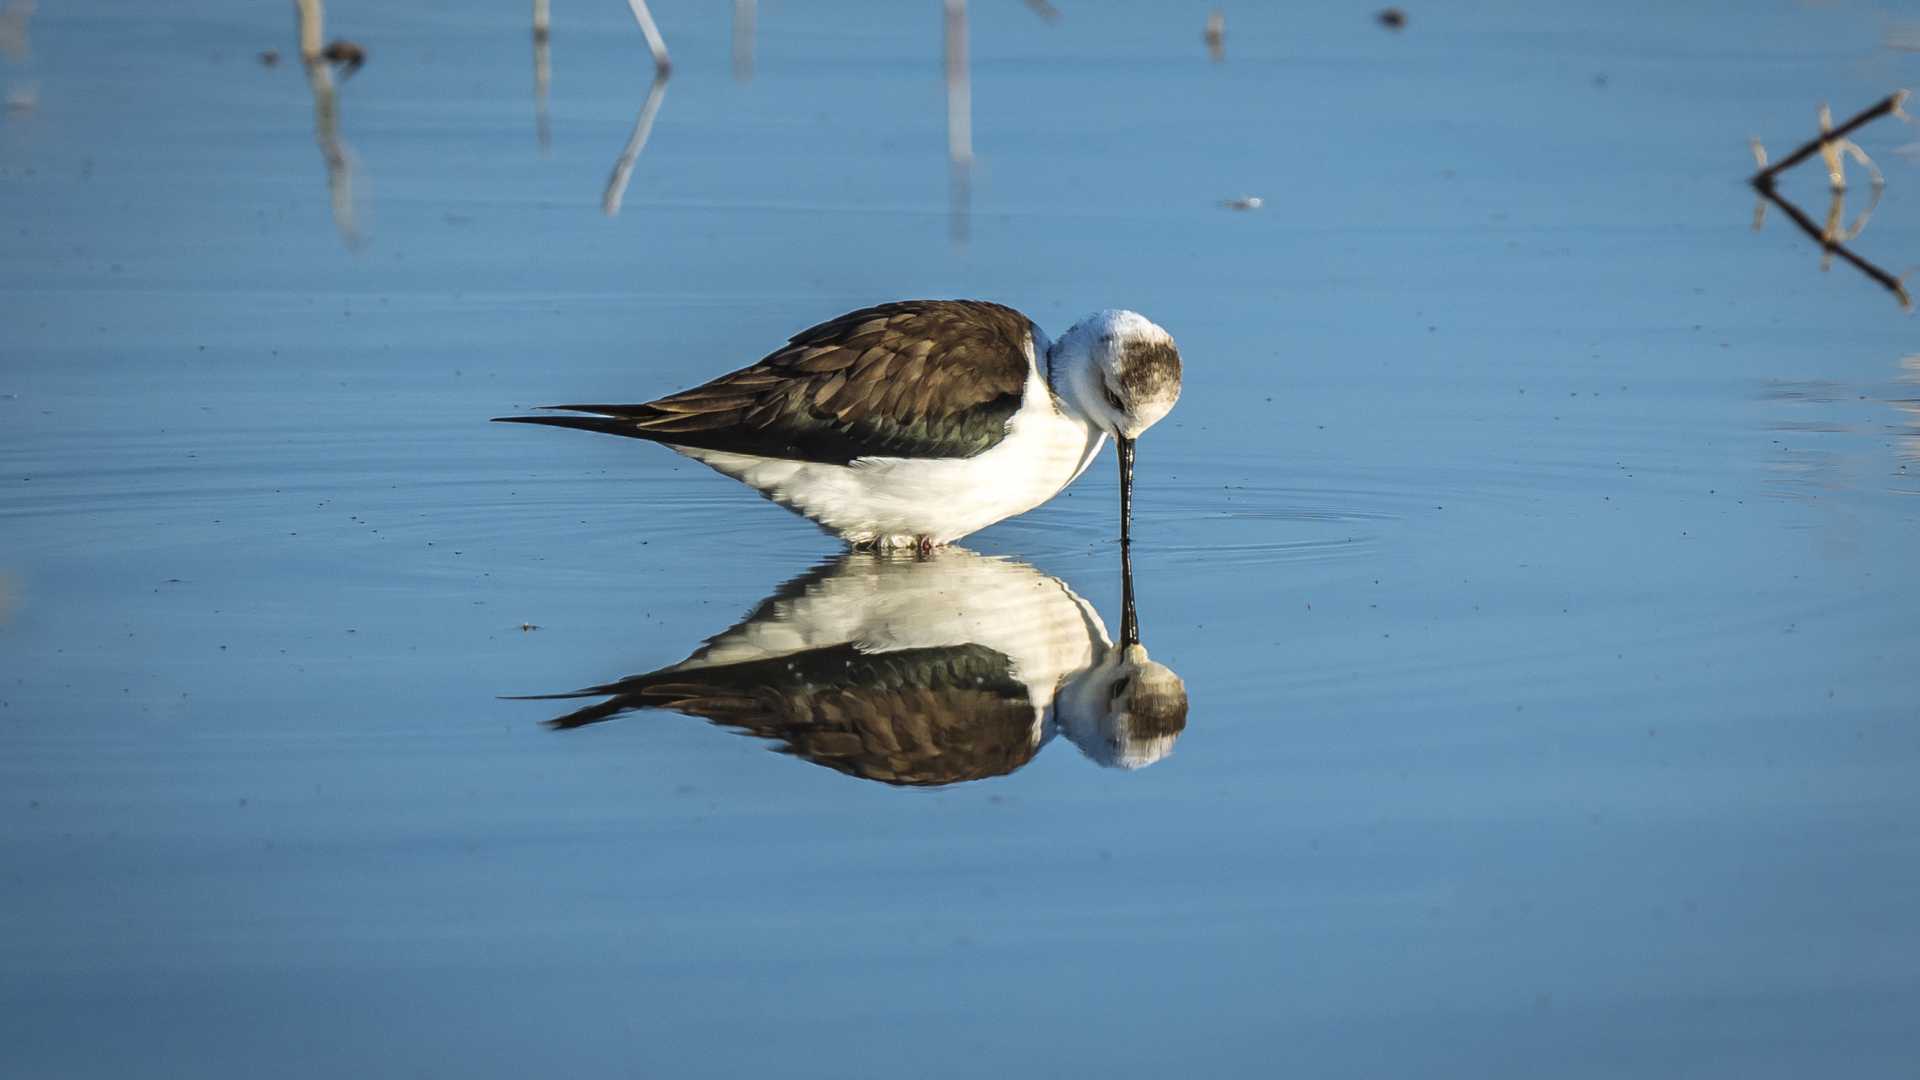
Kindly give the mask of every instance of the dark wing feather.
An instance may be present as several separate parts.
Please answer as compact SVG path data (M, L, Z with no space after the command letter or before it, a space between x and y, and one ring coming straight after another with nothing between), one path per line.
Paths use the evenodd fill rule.
M969 457L998 444L1019 407L1030 370L1031 321L1014 309L985 301L919 301L891 303L856 311L808 329L759 362L689 390L643 404L577 404L554 408L597 415L509 417L502 420L580 428L696 448L842 464L861 457Z
M997 651L975 644L868 654L848 644L766 659L716 667L660 671L557 697L610 696L605 700L549 722L556 728L581 727L636 709L670 709L778 742L782 751L859 778L906 786L935 786L1011 773L1025 764L1037 750L1033 737L1035 710L1026 687L1013 676L1010 659Z

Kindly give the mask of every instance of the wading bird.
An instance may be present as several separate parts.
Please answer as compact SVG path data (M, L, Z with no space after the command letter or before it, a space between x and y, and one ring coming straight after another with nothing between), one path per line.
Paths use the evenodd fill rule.
M1028 317L1009 307L980 301L914 300L861 309L807 329L759 362L686 391L645 403L560 405L551 409L582 414L500 417L502 421L574 428L656 441L738 480L859 547L915 547L927 551L1046 502L1084 472L1109 435L1116 440L1120 470L1122 542L1129 541L1134 441L1174 406L1181 388L1181 358L1170 334L1134 311L1106 310L1084 318L1054 343Z

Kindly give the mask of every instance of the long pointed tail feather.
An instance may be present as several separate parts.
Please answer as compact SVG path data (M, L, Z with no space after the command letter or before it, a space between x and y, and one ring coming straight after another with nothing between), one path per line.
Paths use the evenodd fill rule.
M583 412L600 412L602 415L546 415L493 417L493 422L528 424L569 428L658 441L659 436L636 425L634 419L605 413L601 411L619 408L636 408L617 406L556 406Z

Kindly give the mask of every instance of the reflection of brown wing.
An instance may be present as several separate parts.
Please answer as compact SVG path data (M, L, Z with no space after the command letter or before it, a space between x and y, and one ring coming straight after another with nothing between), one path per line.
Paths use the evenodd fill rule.
M935 786L1007 774L1025 765L1037 750L1035 710L1026 687L1013 677L1007 656L982 646L969 645L868 654L849 644L746 663L650 673L560 697L609 695L609 699L550 722L556 728L580 727L636 709L669 709L780 742L780 750L855 777L898 785Z

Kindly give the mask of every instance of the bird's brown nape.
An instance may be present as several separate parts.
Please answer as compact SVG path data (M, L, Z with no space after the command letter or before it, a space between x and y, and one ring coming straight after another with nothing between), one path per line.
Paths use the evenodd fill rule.
M1178 350L1172 341L1130 339L1123 344L1116 373L1122 395L1128 403L1142 403L1178 394L1182 376L1182 365Z

